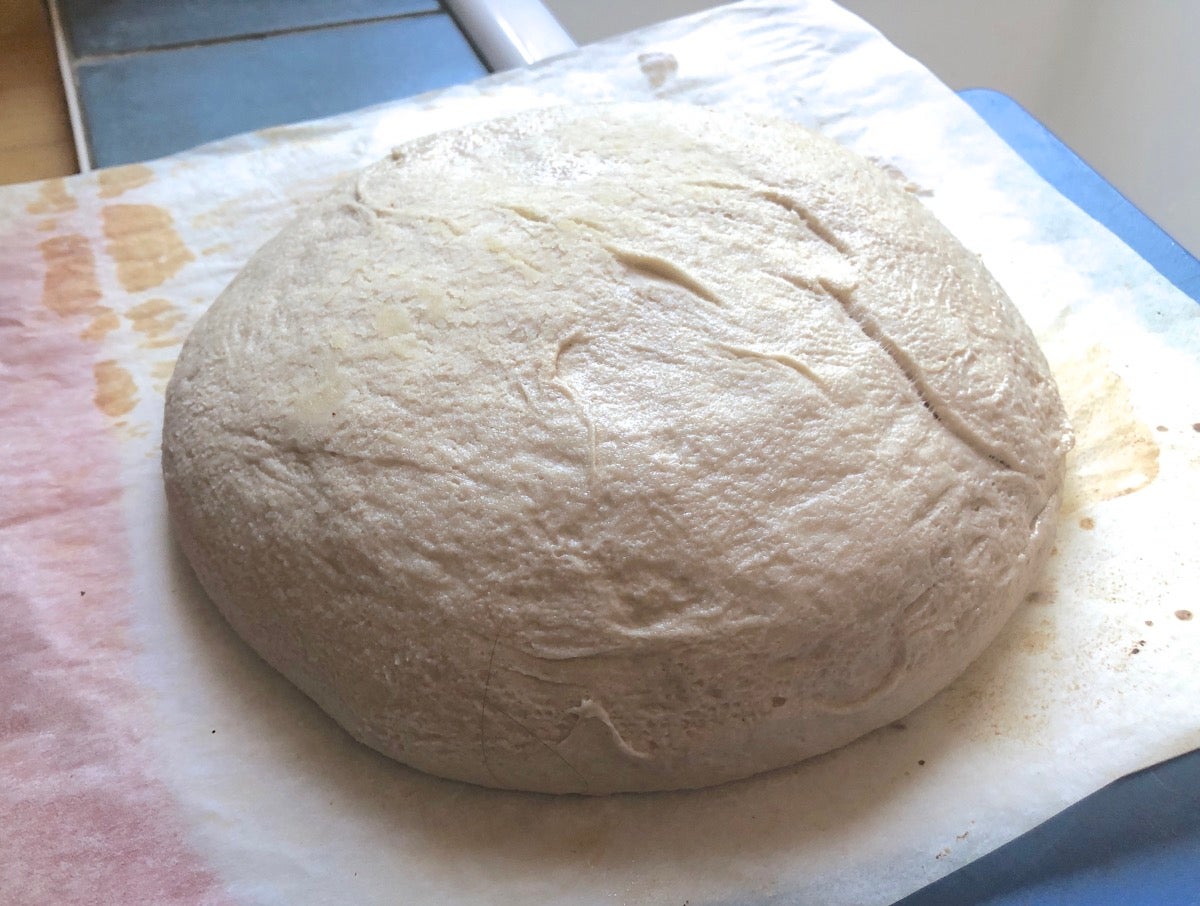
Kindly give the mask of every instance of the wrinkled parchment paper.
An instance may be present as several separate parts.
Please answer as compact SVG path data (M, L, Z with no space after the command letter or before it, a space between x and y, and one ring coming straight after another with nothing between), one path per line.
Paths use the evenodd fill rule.
M158 162L0 190L0 428L0 902L172 903L888 903L988 851L1122 774L1200 746L1200 524L1200 310L1116 239L1045 185L946 88L859 20L823 0L743 3L621 37L551 63L367 112L241 137ZM985 656L948 690L903 721L792 769L707 791L586 800L487 791L420 775L357 745L235 638L205 599L170 539L158 469L162 392L186 330L255 249L306 202L408 137L537 105L653 97L774 112L816 127L878 162L985 259L1033 326L1051 359L1079 437L1056 552L1039 589Z

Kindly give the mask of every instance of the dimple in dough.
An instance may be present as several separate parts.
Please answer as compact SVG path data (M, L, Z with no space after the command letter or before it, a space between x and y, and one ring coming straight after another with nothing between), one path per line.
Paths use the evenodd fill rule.
M1070 433L1052 377L1031 333L989 273L917 202L865 161L795 124L689 107L652 104L545 110L408 143L306 212L258 253L191 332L168 388L162 462L175 532L208 593L239 634L361 741L417 769L488 786L584 794L701 787L780 767L841 745L912 710L957 676L985 647L1024 596L1050 545Z

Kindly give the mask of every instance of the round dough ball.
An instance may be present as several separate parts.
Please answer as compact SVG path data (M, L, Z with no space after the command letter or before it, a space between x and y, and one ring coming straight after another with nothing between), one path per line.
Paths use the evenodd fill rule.
M181 545L211 597L241 637L363 743L420 770L493 787L593 794L706 786L779 767L834 748L905 714L947 684L985 647L1024 596L1050 542L1070 433L1049 369L1028 328L985 269L918 203L865 161L795 124L657 103L541 111L412 141L303 214L253 258L188 337L167 393L163 462L169 505Z

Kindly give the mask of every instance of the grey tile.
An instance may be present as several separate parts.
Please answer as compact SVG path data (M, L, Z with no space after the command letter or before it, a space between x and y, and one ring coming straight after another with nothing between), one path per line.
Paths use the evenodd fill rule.
M192 47L132 54L80 65L76 74L94 165L100 167L153 158L244 131L339 113L474 79L487 73L449 15L435 14Z
M438 0L57 0L75 55L83 57L215 40L438 10Z

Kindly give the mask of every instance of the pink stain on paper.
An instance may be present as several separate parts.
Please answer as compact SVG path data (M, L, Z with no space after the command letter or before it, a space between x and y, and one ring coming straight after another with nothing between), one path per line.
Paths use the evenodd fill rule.
M225 902L218 879L189 844L184 823L166 786L155 776L147 737L152 731L149 709L133 677L133 646L128 634L131 576L120 489L118 443L95 400L96 345L79 338L88 320L80 306L55 305L55 280L38 248L48 240L32 217L9 224L0 237L0 537L0 855L0 903L118 903L193 904ZM71 241L81 257L71 274L84 274L97 251L73 232Z

